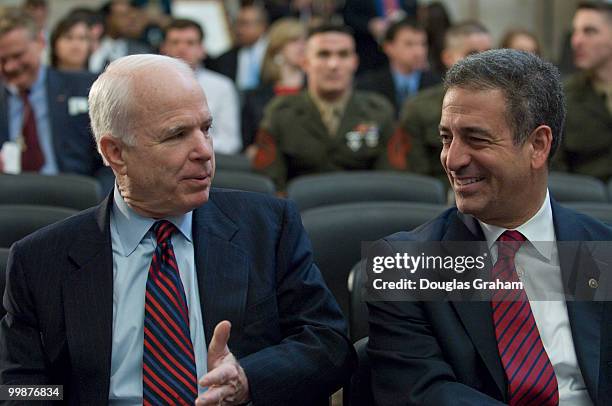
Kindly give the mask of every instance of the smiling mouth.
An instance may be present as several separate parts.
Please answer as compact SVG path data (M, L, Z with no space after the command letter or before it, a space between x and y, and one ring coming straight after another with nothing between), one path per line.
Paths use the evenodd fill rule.
M474 177L472 178L467 178L459 179L455 178L454 181L458 186L465 186L480 182L481 181L485 179L484 177Z

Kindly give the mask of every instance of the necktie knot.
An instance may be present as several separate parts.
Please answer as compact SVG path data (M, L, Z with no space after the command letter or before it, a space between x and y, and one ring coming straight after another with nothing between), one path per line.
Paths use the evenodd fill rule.
M507 230L503 232L497 240L503 244L498 244L498 258L513 258L522 245L527 239L519 232L515 230Z
M161 245L163 243L168 241L173 233L177 230L176 226L172 223L166 220L161 220L154 223L153 227L153 231L156 237L157 243Z

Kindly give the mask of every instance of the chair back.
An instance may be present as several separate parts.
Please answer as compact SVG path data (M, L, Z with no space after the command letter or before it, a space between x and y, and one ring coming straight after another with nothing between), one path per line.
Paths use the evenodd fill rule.
M424 223L438 215L446 208L442 205L408 202L363 202L361 203L351 203L320 207L307 210L301 213L302 221L312 243L315 262L319 267L326 282L347 317L349 313L349 295L347 285L348 274L355 263L361 259L361 241L374 241L398 231L408 231Z
M438 179L415 174L407 173L376 171L346 171L323 174L309 175L296 178L289 183L287 189L288 197L295 201L300 211L321 206L344 203L374 201L389 201L420 202L438 204L444 204L446 200L444 184Z
M26 205L0 205L0 247L10 248L13 243L34 232L39 229L78 213L76 210L61 207Z
M81 175L67 174L54 175L50 176L32 173L25 173L16 175L0 174L0 204L7 205L15 205L19 204L30 205L42 205L68 208L78 210L83 210L96 205L102 200L101 186L96 179Z

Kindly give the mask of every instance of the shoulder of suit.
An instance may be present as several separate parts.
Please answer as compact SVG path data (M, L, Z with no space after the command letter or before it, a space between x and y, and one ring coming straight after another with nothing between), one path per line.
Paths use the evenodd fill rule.
M577 72L567 77L563 82L564 89L567 96L571 97L575 94L582 93L591 88L591 83L588 75L584 72Z
M439 215L411 231L404 231L393 234L385 238L388 241L440 241L446 232L449 222L456 216L458 212L457 208L454 206L447 209Z
M60 80L67 84L84 84L82 83L90 84L94 82L97 78L98 74L83 70L84 71L71 71L69 72L57 70L53 68L48 68L47 75L50 80Z
M229 217L233 219L246 217L249 213L270 214L277 216L284 211L287 206L292 204L286 199L281 199L268 194L213 187L210 193L210 201L214 203L217 207Z

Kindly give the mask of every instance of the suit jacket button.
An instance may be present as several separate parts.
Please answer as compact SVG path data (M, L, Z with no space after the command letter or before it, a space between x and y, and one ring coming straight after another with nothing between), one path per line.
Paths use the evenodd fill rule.
M590 278L588 282L589 287L594 289L598 288L599 285L597 280L594 278Z

